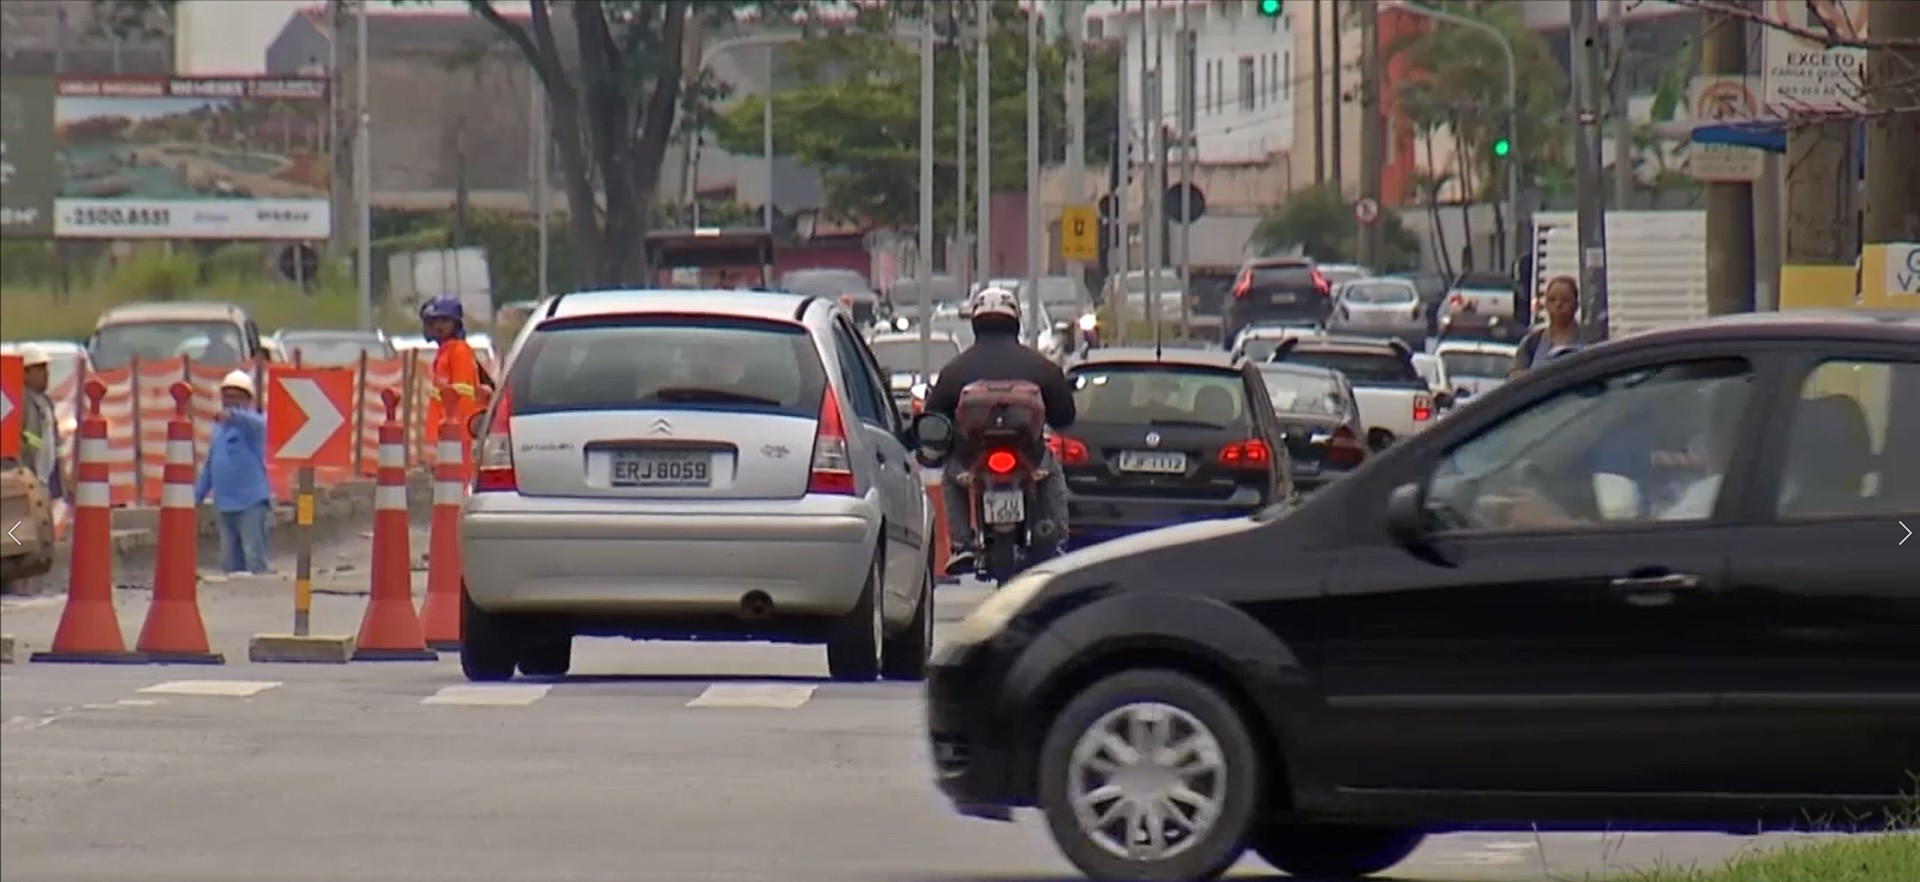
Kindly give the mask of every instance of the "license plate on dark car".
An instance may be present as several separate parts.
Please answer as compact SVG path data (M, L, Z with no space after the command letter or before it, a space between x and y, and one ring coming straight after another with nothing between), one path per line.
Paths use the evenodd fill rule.
M1270 295L1270 303L1277 305L1288 304L1294 304L1297 300L1297 295L1291 292L1276 292Z
M619 488L654 487L705 487L711 484L712 455L704 452L655 452L617 451L612 458L611 486Z
M1181 475L1186 471L1187 459L1185 453L1173 452L1139 451L1124 451L1119 454L1117 465L1122 472Z

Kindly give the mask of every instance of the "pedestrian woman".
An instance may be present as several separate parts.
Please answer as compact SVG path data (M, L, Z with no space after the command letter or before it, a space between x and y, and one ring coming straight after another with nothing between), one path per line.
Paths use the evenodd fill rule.
M221 410L213 417L216 421L205 461L195 483L195 504L205 502L210 494L217 514L221 541L223 572L229 576L243 572L265 575L270 572L267 561L267 534L272 502L265 458L265 419L255 405L255 388L251 375L243 370L234 370L221 383Z
M441 296L429 300L421 306L420 315L423 336L437 346L431 372L432 386L427 408L428 425L436 435L448 415L456 421L464 439L469 418L479 410L481 390L492 386L491 378L486 375L466 337L463 306L457 297ZM456 394L454 411L449 415L442 402L443 391L450 389ZM471 449L464 464L470 466Z
M1542 307L1548 323L1531 331L1520 341L1510 375L1517 375L1542 365L1554 355L1568 347L1578 347L1581 343L1577 319L1579 297L1577 281L1568 276L1558 276L1549 281L1542 296Z

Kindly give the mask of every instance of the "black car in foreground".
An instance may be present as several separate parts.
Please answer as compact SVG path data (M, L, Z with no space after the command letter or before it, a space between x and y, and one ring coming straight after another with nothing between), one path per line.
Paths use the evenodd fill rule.
M1313 491L1359 467L1368 456L1365 434L1353 388L1340 371L1312 365L1277 362L1256 365L1275 412L1288 453L1290 475L1295 489L1303 493Z
M1427 833L1481 829L1696 829L1741 834L1813 824L1873 826L1904 800L1920 770L1920 542L1903 542L1920 506L1920 314L1900 320L1786 314L1648 333L1583 350L1494 390L1297 505L1128 537L1050 561L1008 583L957 627L935 659L928 685L929 731L938 783L963 814L1008 819L1014 807L1038 806L1066 858L1091 877L1108 880L1200 880L1218 876L1248 849L1293 875L1347 877L1383 871L1409 855Z
M1285 441L1257 370L1216 349L1141 349L1096 349L1068 369L1079 417L1072 427L1047 441L1063 466L1069 492L1069 545L1081 547L1145 530L1206 518L1237 518L1264 508L1291 493Z

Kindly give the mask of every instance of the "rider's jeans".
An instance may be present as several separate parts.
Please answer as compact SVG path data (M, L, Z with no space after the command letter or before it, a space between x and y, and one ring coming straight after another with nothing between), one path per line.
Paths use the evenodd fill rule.
M1063 470L1049 450L1041 464L1048 474L1036 487L1038 513L1046 524L1036 523L1034 532L1036 543L1049 538L1056 547L1064 543L1068 517L1067 487ZM967 488L954 478L962 469L950 462L943 470L943 495L948 516L948 529L951 547L956 551L972 551L974 538L968 511L970 501Z

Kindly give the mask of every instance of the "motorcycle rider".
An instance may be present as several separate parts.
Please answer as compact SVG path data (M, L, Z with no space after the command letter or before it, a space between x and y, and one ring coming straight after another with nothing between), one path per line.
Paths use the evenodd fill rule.
M1071 387L1060 366L1021 342L1021 312L1018 297L1007 288L985 287L969 299L968 310L975 342L940 369L938 380L926 396L925 410L954 420L963 387L978 381L1027 381L1038 386L1044 399L1046 424L1056 431L1071 427L1077 415ZM1057 553L1066 536L1068 514L1065 475L1050 451L1039 464L1045 475L1036 485L1036 502L1041 512L1033 527L1032 559L1043 559ZM966 488L956 479L964 470L958 460L951 460L943 470L942 488L948 517L951 552L947 573L954 576L973 570L974 538L970 519L964 515L970 502Z

